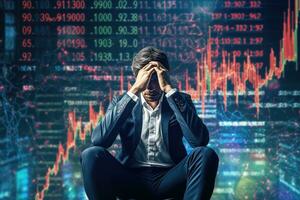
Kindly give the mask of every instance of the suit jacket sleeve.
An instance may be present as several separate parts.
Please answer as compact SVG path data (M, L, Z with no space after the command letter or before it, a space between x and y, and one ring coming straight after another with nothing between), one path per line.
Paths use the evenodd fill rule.
M121 128L123 123L131 112L133 108L136 103L129 95L125 93L123 96L119 97L113 97L113 98L107 109L105 116L103 118L97 125L93 131L91 137L92 144L96 146L101 146L107 148L111 146L115 140L120 130L120 126Z
M205 146L208 144L209 140L209 133L207 128L200 118L197 114L196 109L194 105L190 95L186 94L187 95L181 94L178 90L171 95L167 97L167 100L171 108L174 112L177 120L178 121L181 128L184 136L188 142L193 148L199 146Z

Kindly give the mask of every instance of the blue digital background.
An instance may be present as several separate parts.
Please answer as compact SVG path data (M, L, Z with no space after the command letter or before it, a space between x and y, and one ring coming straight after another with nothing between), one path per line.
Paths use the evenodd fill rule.
M206 124L210 132L210 146L216 150L221 159L214 192L212 199L220 200L243 199L270 199L287 200L300 199L300 175L299 171L300 139L299 135L300 95L298 52L299 0L205 0L201 1L141 0L95 0L91 1L83 0L1 0L0 5L0 101L0 200L52 199L86 199L79 160L80 152L90 145L90 126L93 120L101 120L112 96L126 92L134 80L131 70L131 59L143 46L152 45L164 50L168 55L171 67L172 80L182 91L192 94L197 112ZM280 54L293 50L293 57L280 60L284 67L280 72L280 77L274 76L259 89L259 103L255 102L255 86L247 81L246 92L241 94L237 103L233 92L235 84L228 79L226 106L224 102L224 93L218 89L206 94L205 103L201 97L202 91L197 91L197 61L202 61L211 52L216 69L220 69L222 61L222 51L229 53L240 50L242 54L236 61L242 64L247 58L244 52L248 50L253 51L250 56L253 63L257 63L258 72L262 77L271 70L270 63L271 48L274 50L278 66ZM118 139L110 149L113 154L120 148ZM192 150L183 137L188 153ZM212 40L211 50L207 43ZM64 159L61 152L68 153ZM48 170L52 173L46 179ZM73 113L76 119L70 120Z

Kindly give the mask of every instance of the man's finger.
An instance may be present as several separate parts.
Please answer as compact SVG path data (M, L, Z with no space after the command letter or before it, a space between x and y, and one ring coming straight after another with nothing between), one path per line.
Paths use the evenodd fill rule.
M147 64L140 69L143 71L147 71L148 66L149 68L149 63Z
M149 74L149 78L155 70L154 66L153 68L151 68L148 72Z
M144 68L145 71L147 71L153 67L154 66L153 63L149 62Z
M157 66L155 66L156 69L161 72L162 71L169 71L163 68L161 68Z
M158 66L163 70L168 71L168 69L164 66L161 64Z
M169 70L160 62L158 61L150 61L150 63L152 63L159 67L159 68L164 69L167 71Z
M150 63L151 63L155 66L159 67L161 64L160 62L156 61L150 61Z

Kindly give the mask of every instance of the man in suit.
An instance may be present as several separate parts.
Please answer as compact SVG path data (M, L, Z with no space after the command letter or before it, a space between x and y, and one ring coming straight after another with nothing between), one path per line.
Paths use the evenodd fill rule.
M91 200L108 200L120 198L150 199L154 200L170 198L189 200L201 200L210 199L213 191L219 160L214 150L206 146L209 141L209 133L205 125L198 116L190 95L181 92L171 84L168 72L170 68L167 57L161 50L151 46L144 48L137 53L132 62L132 69L136 79L129 91L118 97L114 97L108 107L105 115L92 132L92 146L84 150L81 154L81 161L84 185L87 196ZM122 149L115 157L110 154L107 149L113 144L118 134L120 136ZM193 149L188 155L183 142L183 136Z

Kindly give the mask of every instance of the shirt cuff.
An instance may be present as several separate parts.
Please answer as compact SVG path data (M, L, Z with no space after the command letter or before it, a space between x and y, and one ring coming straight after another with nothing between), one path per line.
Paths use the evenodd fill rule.
M170 96L177 91L178 91L177 88L172 88L167 94L166 92L166 97L169 97Z
M133 93L129 91L127 91L127 93L136 103L138 99L138 96Z

